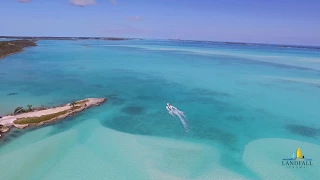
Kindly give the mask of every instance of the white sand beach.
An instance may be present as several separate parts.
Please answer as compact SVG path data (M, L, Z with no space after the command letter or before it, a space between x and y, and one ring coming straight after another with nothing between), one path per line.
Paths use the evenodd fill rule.
M69 102L68 104L57 107L47 109L43 110L29 112L16 115L11 115L5 116L0 119L0 125L3 125L8 127L13 126L20 128L22 128L26 126L24 125L18 125L14 123L14 121L20 118L35 117L39 117L44 115L48 115L60 112L67 110L71 110L72 107ZM73 111L76 112L84 110L82 109L88 108L92 106L98 105L105 101L105 98L89 98L75 102L80 104L74 105L76 106L82 106L82 107L76 110ZM80 102L85 102L84 104L78 103Z

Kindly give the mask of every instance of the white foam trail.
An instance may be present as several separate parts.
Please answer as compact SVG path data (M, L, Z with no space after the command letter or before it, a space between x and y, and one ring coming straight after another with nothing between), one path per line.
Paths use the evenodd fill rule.
M181 111L177 109L173 109L169 111L169 114L174 117L178 117L180 120L181 124L182 124L185 131L188 132L188 127L186 122L186 118L185 114Z

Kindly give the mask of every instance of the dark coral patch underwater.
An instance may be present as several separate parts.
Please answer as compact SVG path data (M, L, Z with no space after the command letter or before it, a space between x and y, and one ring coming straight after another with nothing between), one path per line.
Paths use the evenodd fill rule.
M291 133L307 137L313 137L320 136L320 129L315 128L301 125L290 124L286 126L286 129L290 131Z
M7 96L11 96L19 94L20 93L11 93L7 94Z
M145 109L143 107L139 106L127 106L123 108L122 107L121 111L129 115L140 115L144 113Z

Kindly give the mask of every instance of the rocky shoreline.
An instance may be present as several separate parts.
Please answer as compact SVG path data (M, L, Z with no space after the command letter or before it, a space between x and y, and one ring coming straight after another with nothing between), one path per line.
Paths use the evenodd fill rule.
M10 115L0 118L0 139L13 128L23 129L29 127L40 126L57 121L64 119L67 117L72 116L84 110L94 106L98 106L103 103L106 102L106 98L89 98L85 99L52 108L40 110L37 110L16 115ZM38 122L32 122L40 119L48 116L48 119Z
M0 138L5 134L9 132L10 128L9 128L6 126L0 124Z

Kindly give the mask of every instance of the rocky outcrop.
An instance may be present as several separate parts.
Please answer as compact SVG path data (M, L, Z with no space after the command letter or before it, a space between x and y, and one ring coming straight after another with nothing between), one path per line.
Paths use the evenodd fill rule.
M6 133L10 130L9 128L3 125L0 125L0 138Z

